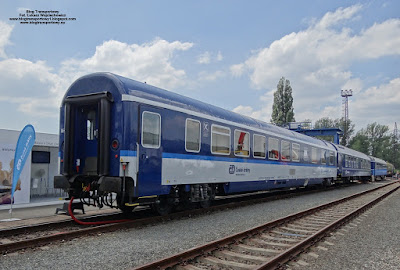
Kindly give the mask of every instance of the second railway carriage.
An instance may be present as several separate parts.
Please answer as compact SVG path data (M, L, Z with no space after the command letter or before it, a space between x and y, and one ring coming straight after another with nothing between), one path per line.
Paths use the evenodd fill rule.
M114 206L115 200L120 209L129 210L138 205L151 204L161 213L165 213L174 205L184 202L199 202L205 206L218 194L222 195L234 193L321 184L330 185L337 177L336 149L332 144L269 124L152 86L109 73L96 73L80 78L71 85L64 97L60 111L60 175L55 177L55 187L67 190L71 196L85 199L87 203Z
M386 161L383 160L375 157L370 156L371 162L371 171L372 179L375 180L383 180L387 174L387 165Z
M371 159L365 154L346 147L341 145L333 144L337 150L337 163L338 177L344 182L348 182L352 180L357 180L368 181L371 176Z

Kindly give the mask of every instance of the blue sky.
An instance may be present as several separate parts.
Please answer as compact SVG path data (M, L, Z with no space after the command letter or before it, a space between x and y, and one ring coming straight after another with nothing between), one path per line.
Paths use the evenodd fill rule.
M70 84L80 76L99 71L108 71L157 86L268 122L271 114L274 91L279 80L283 76L290 80L293 89L295 117L298 122L309 118L314 121L322 117L340 118L342 114L340 89L353 89L355 95L350 98L349 115L358 130L373 122L389 125L392 130L395 121L400 122L400 1L385 1L147 1L20 1L2 0L0 4L0 115L0 128L11 129L20 129L27 123L33 124L41 132L58 133L58 115L61 98ZM8 19L26 10L57 10L77 19L62 25L24 25Z

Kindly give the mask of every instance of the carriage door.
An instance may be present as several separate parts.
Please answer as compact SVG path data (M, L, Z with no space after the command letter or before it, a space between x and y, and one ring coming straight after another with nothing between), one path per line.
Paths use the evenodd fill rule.
M109 175L110 149L110 119L112 102L113 102L111 94L107 92L100 92L87 95L67 97L65 103L64 142L63 168L62 173L69 176L78 174L91 175Z
M138 179L137 183L138 193L139 196L146 196L157 195L161 193L161 177L162 155L162 147L161 143L162 133L161 134L162 126L161 110L150 106L140 105L139 108L139 120L138 148L137 155L139 168L138 173Z
M77 158L81 161L75 165L79 168L78 165L80 165L83 170L79 173L90 174L97 174L97 161L98 129L98 119L97 121L98 112L96 107L92 106L93 107L87 107L81 110L79 113L81 117L82 125L81 131L79 135L82 137L78 140L78 144L82 144L84 145L79 145L77 150L75 150L79 152Z

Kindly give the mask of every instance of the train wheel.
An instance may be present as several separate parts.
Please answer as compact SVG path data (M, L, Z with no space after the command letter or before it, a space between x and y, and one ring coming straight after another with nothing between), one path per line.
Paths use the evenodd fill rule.
M210 200L201 201L200 203L200 207L203 208L209 208L211 206L212 202L212 200L208 199Z
M200 207L205 208L209 208L212 204L213 201L215 197L215 190L211 189L211 193L209 198L206 200L200 202Z
M333 184L332 183L331 179L327 178L329 179L325 179L323 182L323 186L325 187L329 187Z
M168 198L164 197L160 197L159 199L159 203L154 203L152 206L153 211L162 216L169 214L173 209L173 205Z

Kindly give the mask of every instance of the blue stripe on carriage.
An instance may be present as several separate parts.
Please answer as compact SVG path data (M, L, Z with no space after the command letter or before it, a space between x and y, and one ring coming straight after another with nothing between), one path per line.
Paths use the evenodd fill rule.
M120 152L120 156L131 156L135 157L137 156L137 152L136 151L126 150L121 150Z

